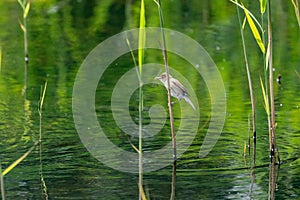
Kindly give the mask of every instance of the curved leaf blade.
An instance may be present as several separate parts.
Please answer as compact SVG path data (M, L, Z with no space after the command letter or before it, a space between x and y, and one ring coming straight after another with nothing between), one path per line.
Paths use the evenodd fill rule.
M253 35L256 40L257 43L263 53L265 53L265 48L263 43L259 32L258 29L257 29L255 24L251 17L244 6L243 5L244 12L246 16L247 20Z
M36 142L33 146L18 159L15 161L8 167L2 172L2 176L4 176L8 173L13 169L27 157L36 146L37 146L38 142Z

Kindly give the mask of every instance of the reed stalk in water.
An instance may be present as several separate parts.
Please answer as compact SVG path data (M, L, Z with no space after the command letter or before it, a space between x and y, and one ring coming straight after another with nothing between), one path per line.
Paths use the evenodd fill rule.
M159 16L160 22L161 33L162 45L162 52L164 60L165 66L166 75L167 79L168 103L170 120L171 132L172 137L173 155L173 165L171 190L171 194L170 198L171 200L175 199L175 193L176 173L176 168L177 154L176 139L174 122L174 118L172 108L171 96L170 79L169 69L167 51L165 34L164 33L164 22L162 9L160 0L154 0L158 7Z
M48 200L48 195L46 182L45 182L43 174L43 170L42 153L42 120L43 116L42 114L44 101L47 87L47 82L46 80L44 87L45 88L41 88L41 95L40 97L38 110L39 114L39 147L40 165L40 175L41 183L42 190L46 200Z
M23 24L19 19L19 24L23 32L24 38L24 58L25 62L24 73L24 83L23 94L26 94L27 87L28 81L28 64L29 60L28 45L28 34L27 19L30 8L30 0L18 0L18 2L23 12Z
M249 90L251 103L252 123L253 142L253 150L254 158L255 158L256 152L256 118L255 105L255 101L254 96L252 83L250 71L248 62L246 46L244 36L244 25L242 25L239 10L237 6L238 22L239 20L241 39L242 39L242 43L244 58L245 66L247 75ZM250 150L250 139L248 136L248 147L249 149ZM251 152L249 151L249 153ZM255 159L254 160L255 163Z
M267 52L265 48L264 37L264 33L263 26L261 26L253 15L243 4L239 4L236 0L235 1L231 0L231 2L235 4L239 7L243 9L245 14L245 19L248 23L254 37L262 53L264 62L265 80L265 85L260 77L260 80L262 90L264 102L264 106L267 114L269 137L270 157L272 162L277 158L278 163L280 163L279 153L276 142L276 130L275 107L274 98L273 73L272 44L272 37L271 14L271 10L270 1L260 1L260 9L262 16L262 23L264 18L264 14L267 10L267 37L268 39ZM246 53L245 44L244 39L243 32L241 31L244 54L249 85L251 99L253 99L253 92L251 95L251 80ZM252 114L255 120L254 101L251 100L252 103ZM258 25L263 37L261 36L257 28ZM255 130L255 136L256 136L256 129L254 129L254 123L253 125L253 130ZM256 137L253 137L255 142ZM241 21L239 17L239 22ZM267 72L269 73L267 76Z

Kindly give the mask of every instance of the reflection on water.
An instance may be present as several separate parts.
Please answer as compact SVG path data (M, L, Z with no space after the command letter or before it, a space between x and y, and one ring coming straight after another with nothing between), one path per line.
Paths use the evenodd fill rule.
M299 199L300 195L300 153L299 148L300 142L300 79L296 74L300 72L299 63L299 34L292 6L279 2L275 9L273 27L281 27L274 29L274 76L281 75L281 84L275 84L275 94L278 146L283 163L280 167L269 165L269 150L267 123L259 80L259 76L263 74L262 61L251 35L247 39L249 55L257 106L257 153L256 164L257 168L253 169L252 149L244 161L244 144L248 139L248 116L251 108L235 6L225 1L213 2L203 0L189 3L177 1L164 3L166 26L187 34L202 44L214 60L220 71L226 88L227 104L226 122L220 138L211 153L203 159L198 158L200 148L210 122L210 96L204 81L186 61L173 54L169 56L170 64L187 79L195 90L199 100L200 120L197 134L189 148L177 161L175 199L267 199L269 195L279 199ZM27 151L39 137L39 120L37 108L41 85L48 79L48 85L43 114L43 174L50 199L138 199L138 175L116 171L102 164L85 149L75 129L72 112L72 89L76 74L82 61L95 46L108 37L137 24L139 2L99 1L33 1L28 19L29 51L30 55L28 89L26 102L21 94L24 83L23 36L16 19L20 17L18 2L4 0L0 2L1 17L0 24L0 45L2 49L2 67L0 75L0 161L3 169L7 167ZM131 143L137 146L138 138L123 132L116 124L110 106L114 86L123 74L133 67L131 55L127 54L119 58L108 68L99 84L95 98L97 116L110 140L124 150L134 152ZM22 163L4 177L5 189L7 199L44 199L41 188L39 151L37 147ZM144 174L144 191L152 199L169 199L171 194L172 166L170 165L162 169ZM144 106L147 111L157 103L167 109L165 89L157 83L145 85L144 96ZM150 152L166 145L170 140L168 119L163 129L153 137L144 138L144 151ZM157 7L149 2L146 6L149 26L157 26ZM160 51L146 50L146 63L164 63ZM130 114L133 122L137 116L138 95L136 91L130 99ZM174 98L175 123L178 128L181 117L179 102ZM149 113L144 112L145 124L151 120Z

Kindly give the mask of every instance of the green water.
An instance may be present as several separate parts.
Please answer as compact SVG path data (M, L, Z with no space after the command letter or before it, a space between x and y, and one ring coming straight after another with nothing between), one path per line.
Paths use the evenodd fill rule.
M0 75L0 159L3 170L20 157L39 139L39 120L38 109L41 87L47 79L48 85L43 110L43 121L42 166L38 147L22 162L4 177L5 194L7 199L45 199L42 190L40 173L41 165L49 199L138 199L138 175L114 170L100 162L88 152L80 139L74 124L72 109L72 92L76 75L83 61L93 48L106 39L122 31L137 27L139 16L139 1L53 1L32 1L28 19L29 59L28 89L25 98L22 94L24 79L23 33L17 21L22 17L21 9L16 1L5 0L0 2L0 44L2 51L2 65ZM274 76L282 75L280 86L274 79L275 104L277 127L277 141L282 164L274 174L270 173L269 160L269 148L267 122L259 79L264 74L262 57L247 25L245 35L257 109L257 142L256 169L252 169L253 163L253 152L244 157L244 145L248 139L248 117L252 112L235 5L227 1L213 1L180 1L164 2L163 8L166 27L184 33L197 41L205 48L216 64L223 79L226 92L227 108L225 125L218 141L211 152L204 158L198 158L200 148L207 130L210 117L210 96L204 80L186 61L170 53L169 64L186 77L195 90L199 101L200 121L196 137L189 148L177 161L176 186L175 199L267 199L270 190L275 191L275 199L300 199L300 95L300 77L296 74L300 72L300 32L291 2L274 1L273 6ZM121 131L114 120L110 107L110 100L114 86L122 75L132 68L132 59L129 53L115 60L105 72L98 86L95 98L95 108L98 120L103 127L108 138L122 149L134 152L129 141L136 145L138 140ZM152 199L169 199L171 194L172 166L169 165L161 169L143 175L145 193ZM153 105L158 103L167 108L166 90L157 83L144 86L144 105L146 111ZM171 140L169 133L169 122L156 137L144 139L144 151L152 151L162 147ZM156 4L151 1L146 1L146 14L147 26L159 26ZM148 49L146 53L145 63L164 63L160 51ZM131 97L129 110L134 121L138 115L138 90ZM178 127L181 117L178 101L174 99L175 126ZM258 1L247 6L260 19ZM143 112L145 124L150 122L149 112ZM275 176L276 186L269 186Z

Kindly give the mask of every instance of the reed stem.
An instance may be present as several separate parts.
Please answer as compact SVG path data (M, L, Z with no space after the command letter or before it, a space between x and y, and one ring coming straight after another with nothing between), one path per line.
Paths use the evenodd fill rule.
M142 111L143 107L142 104L143 98L142 83L143 82L139 81L139 153L138 151L139 155L139 195L140 195L139 199L142 199L143 189L143 165L142 158L143 160L142 139Z
M166 48L166 40L164 32L164 24L163 15L161 7L161 3L160 0L157 1L155 0L156 4L157 2L158 7L160 22L161 33L162 39L162 50L165 66L165 68L167 76L167 82L168 90L167 88L168 94L168 103L170 119L171 132L172 136L173 155L173 159L174 161L177 160L176 140L176 138L174 124L174 120L172 108L171 94L170 83L169 69L168 62L168 58Z
M174 200L175 199L175 195L176 181L176 168L177 164L175 163L178 161L174 160L172 170L172 178L171 191L170 200Z
M176 167L177 155L176 138L174 124L174 119L172 107L171 98L170 78L169 72L168 59L166 47L166 40L164 32L164 22L161 4L160 0L154 0L158 7L159 16L160 20L160 24L162 40L162 52L164 60L166 73L167 75L167 83L168 89L167 87L168 95L168 103L170 120L171 132L172 137L173 155L173 167L172 176L171 193L170 198L171 200L175 199L175 195L176 175Z
M41 188L46 200L48 200L48 195L46 182L45 182L43 174L43 169L42 152L42 117L43 119L42 111L45 97L47 86L47 82L46 80L44 87L45 88L41 88L41 96L40 96L38 112L39 112L39 148L40 166L40 174L41 184Z
M274 159L274 157L277 157L278 161L279 164L280 162L280 158L279 153L276 142L276 128L275 109L274 96L273 77L273 68L272 49L272 35L271 16L271 1L269 0L268 3L268 33L269 51L269 77L270 97L271 117L271 122L270 126L271 130L271 149L270 155L271 153L271 159Z
M5 196L4 183L2 172L2 166L0 162L0 180L1 190L1 194L2 200L5 200Z
M24 71L24 87L25 93L26 95L26 91L28 86L28 67L29 59L28 46L28 42L27 25L27 21L25 17L23 20L23 21L25 29L24 34L24 55L25 53L24 58L25 62Z
M144 59L144 55L145 39L146 41L145 34L145 26L146 22L145 15L145 7L144 0L141 0L140 13L139 35L138 42L138 65L139 71L138 69L139 85L139 149L138 153L139 155L139 161L138 165L139 169L139 199L145 199L145 197L143 187L143 160L142 137L143 139L142 130L142 121L143 101L143 92L142 88L143 86L142 75L142 71Z
M25 63L24 72L24 84L23 93L26 97L27 83L28 85L28 64L29 60L28 45L28 33L27 22L27 18L30 8L30 0L22 0L24 1L18 0L18 2L21 7L23 11L23 24L19 21L20 26L23 32L24 42L24 59Z
M252 123L253 139L253 143L254 147L253 149L254 153L254 157L255 159L256 151L256 118L255 105L255 101L253 91L251 76L249 68L246 46L244 37L244 33L241 22L239 11L238 7L237 6L238 21L239 21L241 37L242 39L243 52L244 56L245 66L247 75L249 90L251 103L252 119ZM250 149L250 144L248 141L248 145Z

